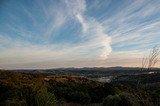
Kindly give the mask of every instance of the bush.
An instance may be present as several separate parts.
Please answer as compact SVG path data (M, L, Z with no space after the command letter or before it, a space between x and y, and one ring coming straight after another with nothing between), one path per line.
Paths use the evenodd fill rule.
M106 97L103 101L102 105L105 106L119 106L121 101L121 97L118 95L112 95L114 96L110 95Z
M104 105L102 106L140 106L139 100L133 95L128 93L120 93L119 95L115 94L117 95L110 95L108 96L104 99L102 104Z
M133 94L122 92L124 93L119 94L122 100L121 102L121 106L140 106L139 100L137 99L138 98L133 95Z
M13 99L11 100L6 100L5 102L5 106L26 106L26 102L23 100L21 101L17 99Z
M72 102L74 102L82 104L88 104L89 103L91 99L89 95L87 93L81 92L76 92L78 91L74 92L73 92L70 94L70 98Z
M56 104L56 100L54 95L50 93L46 92L42 93L37 94L35 99L36 101L36 106L55 106Z

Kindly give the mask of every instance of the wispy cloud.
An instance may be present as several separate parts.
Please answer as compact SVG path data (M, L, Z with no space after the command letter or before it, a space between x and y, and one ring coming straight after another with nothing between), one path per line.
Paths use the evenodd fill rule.
M159 26L160 18L159 19L160 15L159 9L160 11L159 5L159 1L144 0L138 1L140 0L135 0L128 5L124 5L122 9L115 14L108 18L104 18L102 22L104 26L107 26L107 28L105 29L108 34L108 35L112 36L112 46L113 48L119 50L117 49L121 48L121 50L128 48L126 49L130 50L128 49L133 50L137 49L140 50L145 49L143 48L149 49L155 45L157 45L160 43L155 40L160 34L160 32L157 30Z
M86 4L84 0L72 0L74 1L70 0L66 0L68 1L66 2L69 7L73 9L72 13L75 18L79 21L81 25L83 30L83 34L88 37L90 38L88 42L90 42L94 44L95 43L99 43L100 47L101 45L103 49L101 55L100 55L102 59L106 59L109 54L110 54L111 50L110 41L111 43L111 38L107 36L107 34L103 31L104 29L102 25L97 21L91 17L90 17L86 15L84 15L84 14L86 10Z
M41 67L41 64L44 68L47 67L53 67L82 66L105 66L120 65L129 66L135 62L139 64L139 58L149 50L155 45L160 45L159 41L160 33L159 29L160 25L160 1L154 0L134 0L124 1L102 0L93 0L89 1L81 0L71 0L49 1L37 0L29 1L20 1L9 1L4 3L1 8L0 15L3 17L0 17L0 52L0 66L7 67L7 66L14 67L18 67L19 63L21 68L25 67L25 64L28 67ZM42 64L45 62L45 65Z

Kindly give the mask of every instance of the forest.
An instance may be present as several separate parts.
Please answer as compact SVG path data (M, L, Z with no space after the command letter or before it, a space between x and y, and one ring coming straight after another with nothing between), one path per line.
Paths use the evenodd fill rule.
M39 73L35 74L27 73L14 72L1 70L0 73L0 105L3 106L159 106L160 104L160 73L145 75L146 74L136 75L120 75L115 78L109 83L105 82L101 82L94 80L92 80L86 77L73 75L55 75L49 76L45 74Z

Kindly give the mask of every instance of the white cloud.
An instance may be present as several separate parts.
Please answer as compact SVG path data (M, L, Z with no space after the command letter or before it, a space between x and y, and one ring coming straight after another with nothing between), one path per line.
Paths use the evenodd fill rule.
M27 29L16 24L17 17L12 14L10 18L16 20L8 23L8 31L12 30L14 32L18 35L25 38L32 38L38 40L39 37L43 40L41 43L47 42L45 45L35 44L35 45L26 40L16 39L9 37L11 35L3 35L3 32L0 36L0 48L2 48L0 54L0 64L4 66L6 65L16 67L20 64L21 69L27 65L27 67L41 67L45 68L55 66L59 67L64 66L64 67L71 66L106 66L123 65L127 66L127 63L131 65L135 62L140 63L138 59L142 57L143 51L140 50L145 51L155 45L160 44L159 41L160 33L159 29L160 25L160 19L158 16L148 21L144 20L155 14L159 15L160 7L158 1L151 2L144 0L134 0L130 5L125 5L120 9L109 17L105 13L98 19L102 18L104 20L97 20L96 17L91 17L86 14L88 10L97 7L97 9L100 9L104 2L103 1L94 1L94 4L88 6L85 0L63 0L54 4L52 1L48 6L44 5L43 1L38 0L36 6L41 7L37 12L44 16L39 18L40 14L34 14L31 8L27 8L22 5L24 13L31 21L33 25L33 31ZM79 37L79 39L84 41L74 44L68 44L65 41L59 44L54 43L50 44L48 42L61 27L69 21L76 21L80 24L82 29L78 29L76 30L81 31L80 35L75 34L75 37ZM109 6L112 0L111 0L104 6ZM111 51L112 51L111 44L114 49L112 54ZM71 25L66 27L72 27ZM110 41L112 36L112 42ZM106 59L108 61L102 61ZM11 33L13 36L15 34ZM68 36L66 33L66 37Z
M98 21L97 21L91 17L90 17L86 15L84 15L86 10L86 5L84 0L66 0L66 4L69 5L67 6L73 10L71 14L73 14L73 18L74 17L78 20L82 27L84 35L89 38L89 40L88 42L92 43L90 44L99 43L99 47L100 45L103 49L101 55L100 54L101 59L105 60L112 50L111 51L110 41L111 43L111 39L105 32L104 34L103 27Z
M112 47L116 49L117 50L122 50L127 48L129 50L137 50L148 49L156 45L160 44L156 39L160 36L160 31L158 31L160 19L158 15L160 10L160 8L159 1L141 0L135 0L128 5L126 5L124 4L123 8L116 13L112 15L112 16L108 18L109 17L104 18L102 22L105 27L105 31L112 37L112 41L111 43Z
M88 25L87 24L84 20L82 16L83 15L77 14L76 16L78 20L81 24L83 29L83 33L86 33L88 29Z
M47 22L47 19L51 19L50 23L45 27L46 29L44 35L47 36L51 36L51 35L55 30L55 29L60 27L65 23L66 19L67 18L71 18L77 21L81 24L83 33L82 35L82 39L87 39L87 41L76 45L73 47L67 47L61 48L61 51L54 50L54 47L49 46L49 48L47 47L41 47L41 44L37 47L28 46L25 48L20 47L16 48L13 48L9 50L3 51L3 56L5 54L9 56L5 59L9 59L14 60L19 63L26 61L27 63L37 61L46 60L52 57L56 57L57 60L66 59L64 60L69 60L70 58L74 58L75 60L82 59L86 60L88 55L87 55L86 53L91 53L93 54L89 54L91 57L96 54L90 51L90 50L95 48L95 50L100 47L101 48L96 50L101 52L102 53L98 53L101 60L102 59L103 60L107 58L111 51L111 47L110 45L111 41L111 37L107 37L109 36L104 32L104 28L102 24L101 24L91 17L90 17L84 14L87 8L86 6L86 2L83 0L64 0L65 4L63 8L57 8L55 12L49 5L49 9L43 5L43 3L38 4L42 6L42 10L45 14L44 13L46 21L43 22ZM34 21L35 17L34 14L32 14L28 9L27 13ZM18 30L21 28L19 28L14 31L19 32L20 32L21 35L25 35L24 31ZM14 56L14 54L18 54L20 55L18 56ZM5 62L3 61L9 61L2 59L4 64ZM16 44L21 45L21 42ZM53 19L52 20L52 15L54 15ZM96 55L94 59L98 58L97 57ZM13 53L13 54L9 54L9 53Z

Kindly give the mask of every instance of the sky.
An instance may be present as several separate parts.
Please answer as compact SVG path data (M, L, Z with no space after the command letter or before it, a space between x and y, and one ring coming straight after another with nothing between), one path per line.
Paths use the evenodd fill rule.
M110 67L114 66L135 67L141 67L141 62L143 57L148 55L149 51L155 46L160 44L160 0L0 0L0 68L7 69L17 69L48 68L71 67ZM156 67L160 67L160 63L157 63Z

